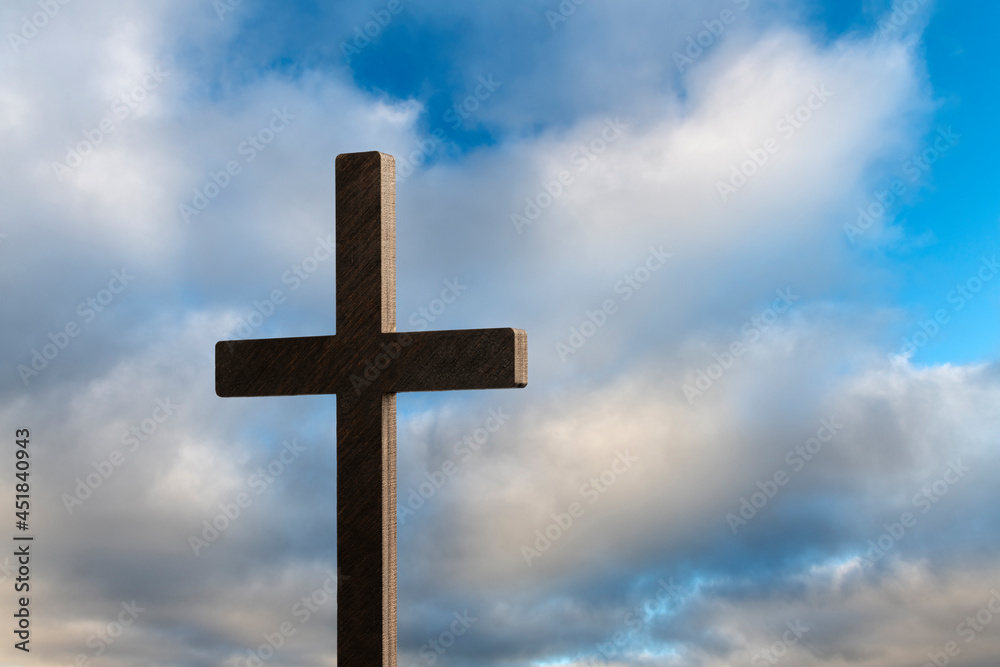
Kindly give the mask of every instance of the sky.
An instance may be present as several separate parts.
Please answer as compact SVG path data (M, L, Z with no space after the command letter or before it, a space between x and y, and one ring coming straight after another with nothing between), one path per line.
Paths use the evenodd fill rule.
M219 399L214 386L214 345L219 340L335 334L334 165L337 154L377 150L396 157L398 331L516 327L528 333L529 381L525 389L398 395L399 667L991 666L1000 662L1000 500L995 482L1000 470L1000 296L996 39L997 7L992 3L594 0L487 1L11 0L0 6L0 271L4 324L0 331L0 427L6 440L0 496L13 504L28 483L28 531L10 521L9 537L31 535L28 582L20 582L13 538L0 555L5 631L0 666L322 667L336 664L336 396ZM15 647L20 596L28 596L29 653Z

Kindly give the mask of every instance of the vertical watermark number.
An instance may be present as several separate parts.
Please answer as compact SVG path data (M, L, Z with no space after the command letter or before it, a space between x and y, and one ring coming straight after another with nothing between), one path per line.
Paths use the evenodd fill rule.
M15 649L29 652L30 632L30 622L29 599L25 594L30 591L30 542L33 538L25 534L29 530L30 494L29 476L30 470L29 446L30 434L29 429L18 429L15 433L15 466L16 472L15 493L15 528L20 532L14 536L14 554L17 564L17 576L14 581L15 593L20 594L16 604L14 635L19 641L14 644Z

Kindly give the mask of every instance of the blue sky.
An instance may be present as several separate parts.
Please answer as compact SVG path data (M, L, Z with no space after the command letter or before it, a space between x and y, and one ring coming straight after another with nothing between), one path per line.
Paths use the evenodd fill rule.
M517 6L500 11L501 20L483 26L470 14L428 20L419 7L406 7L407 20L390 22L372 41L372 46L353 50L355 32L339 30L349 15L347 8L325 6L321 3L296 3L294 12L264 3L245 9L242 38L233 42L229 58L245 67L249 60L255 72L270 69L293 74L306 67L338 71L346 66L358 88L395 101L419 100L423 106L416 125L426 133L441 127L448 139L448 151L435 152L428 160L459 159L468 152L497 145L514 134L537 133L571 124L590 108L569 106L513 128L476 119L456 129L443 115L466 96L469 76L464 55L469 52L514 75L529 65L531 54L548 52L559 39L558 30L524 20L538 12ZM997 140L990 111L996 103L995 71L970 64L989 61L992 44L987 32L970 30L963 7L934 5L926 11L935 18L922 27L916 47L929 80L933 82L933 125L925 128L928 143L940 128L953 128L955 134L977 137L961 146L962 159L913 164L904 174L906 162L884 165L881 184L873 174L873 194L886 190L897 177L906 183L905 201L898 198L891 214L908 235L922 239L919 248L908 244L904 251L879 246L866 258L890 268L894 284L886 285L891 301L914 312L937 310L955 282L963 280L975 265L1000 216L988 197L969 197L970 191L988 192ZM878 33L898 37L904 33L888 22L880 29L877 25L887 3L794 3L780 9L817 40L828 42L858 34ZM962 329L936 339L920 350L915 361L926 364L973 362L996 352L995 338L989 334L997 325L997 302L979 298L964 311ZM998 9L984 6L980 17L988 25ZM495 49L498 43L511 43L512 49ZM683 77L674 77L669 83L683 85Z
M1000 588L996 475L1000 473L997 243L996 6L923 2L816 3L754 0L581 2L215 2L207 0L69 2L39 19L42 4L17 0L0 9L5 45L0 51L0 280L5 294L0 424L32 430L33 528L37 536L31 660L7 643L0 650L0 665L244 666L286 622L295 630L264 664L335 665L336 604L324 591L336 562L335 398L221 399L214 394L214 343L227 339L334 333L334 159L339 153L378 150L396 156L398 330L515 326L529 332L529 386L521 390L399 395L399 666L524 666L922 665L949 650L956 664L997 664L1000 644L992 624L967 625ZM210 525L241 492L253 501L212 538ZM103 640L132 601L142 609L113 642ZM443 652L434 648L456 622L464 629ZM3 493L15 493L13 467L4 466ZM455 470L439 488L427 486L445 468ZM304 615L302 596L326 600ZM859 208L874 216L858 228Z

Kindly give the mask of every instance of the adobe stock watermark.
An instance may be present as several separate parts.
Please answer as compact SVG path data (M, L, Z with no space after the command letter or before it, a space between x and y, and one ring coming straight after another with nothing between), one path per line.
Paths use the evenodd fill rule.
M370 11L372 19L361 25L356 25L353 30L354 36L350 43L343 40L338 44L342 54L349 65L351 58L356 56L373 43L393 21L395 17L405 10L402 0L390 0L384 8Z
M716 18L705 20L701 23L706 29L686 38L687 44L683 54L677 51L673 52L673 59L680 73L684 73L684 68L693 65L696 60L701 57L706 50L710 49L723 34L728 26L734 24L738 15L728 8L722 10ZM750 0L731 0L740 11L746 11L750 4Z
M247 649L245 658L238 663L242 667L260 667L273 658L280 649L284 647L300 628L309 622L323 607L332 602L335 610L336 606L337 591L340 579L339 574L327 568L327 576L321 585L292 605L290 613L298 623L298 628L290 621L284 621L272 632L266 632L262 635L264 642L255 649Z
M552 31L555 31L574 14L579 6L584 4L587 0L561 0L555 10L550 9L545 11L545 16Z
M425 306L420 308L409 315L408 322L419 331L425 331L439 317L444 313L448 306L452 304L468 289L468 285L462 285L457 277L453 280L445 280L439 297L432 300Z
M1000 265L995 254L992 258L982 257L978 270L966 280L955 285L955 288L947 293L946 300L952 307L950 311L944 308L937 309L932 318L918 322L919 329L910 335L904 337L898 355L911 359L917 351L931 342L951 320L953 314L962 311L1000 272ZM890 361L896 355L889 353Z
M179 214L186 224L190 224L193 218L199 216L231 184L233 179L241 174L245 166L251 163L274 142L277 136L286 130L297 117L289 112L286 106L281 110L273 108L271 117L264 126L255 133L247 136L235 149L236 153L243 158L242 163L236 159L229 160L220 171L209 171L207 181L201 186L194 188L191 201L179 204Z
M635 639L635 635L643 630L651 618L666 611L669 601L679 598L683 589L670 578L669 582L662 579L658 581L660 585L655 594L645 599L626 613L621 621L627 630L616 631L607 642L596 643L595 648L600 656L594 655L587 663L588 667L596 667L606 664L624 652L625 648Z
M145 609L137 605L136 600L129 602L121 602L122 611L118 613L117 620L107 623L104 627L93 633L86 639L86 646L92 650L88 653L81 652L77 654L73 662L74 667L89 667L93 664L101 664L95 660L105 655L110 647L124 634L125 630L132 626Z
M90 324L113 303L126 288L135 280L135 276L131 275L124 269L111 271L112 277L107 286L79 304L76 311L82 322L75 319L70 320L54 333L48 332L49 342L42 345L40 350L34 347L30 352L31 358L27 365L19 364L16 369L25 388L45 370L69 347L70 343L84 331L84 327Z
M336 608L336 594L339 575L327 569L328 576L322 585L293 605L290 611L298 623L298 628L290 621L284 621L273 631L262 635L265 641L255 649L248 649L246 656L239 664L248 667L260 667L273 658L297 632L299 628L309 622L314 615L331 602ZM454 619L446 629L423 644L418 653L425 664L432 665L454 645L457 639L466 633L479 620L467 610L452 613ZM409 663L413 666L419 667L418 663Z
M879 20L877 26L879 30L879 38L885 40L900 34L902 29L910 20L924 5L928 4L929 0L897 0L892 4L892 9L887 18Z
M570 356L576 354L607 322L609 317L619 312L619 305L614 297L604 300L597 310L585 312L585 319L578 326L570 327L567 342L556 341L555 349L561 361L565 363ZM651 279L652 275L666 264L666 260L672 257L672 253L665 252L662 245L658 248L650 246L645 261L625 275L613 285L614 293L622 295L622 303L627 302Z
M487 75L480 75L474 88L470 89L468 94L443 113L442 120L450 126L453 131L461 129L464 125L504 83L496 81L492 73ZM447 131L440 126L433 129L426 138L417 142L416 149L396 157L397 185L409 177L433 155L447 140Z
M493 435L501 429L510 418L500 407L489 411L481 426L466 434L452 445L453 457L446 458L436 470L425 473L426 481L410 487L405 502L397 503L397 525L401 526L425 506L448 481L457 474L463 464L467 462L485 447Z
M573 527L576 521L584 516L587 508L580 502L575 501L570 503L565 512L551 514L552 522L545 526L534 531L535 540L530 544L522 544L520 551L528 567L532 566L532 561L538 558ZM632 469L639 459L626 450L616 452L616 457L608 467L597 475L581 485L578 494L591 505L598 501L621 477Z
M727 201L767 164L771 157L779 152L782 145L776 137L768 137L760 147L745 150L749 158L742 162L731 166L730 175L726 181L720 180L716 181L716 188L723 202ZM810 87L810 92L803 103L777 121L775 127L784 142L790 141L826 104L834 94L826 88L825 84Z
M282 284L289 286L289 293L293 293L314 275L321 265L335 255L336 244L333 234L325 237L316 237L316 245L310 253L281 274ZM244 318L238 318L236 326L222 337L231 344L235 340L247 339L271 317L272 317L280 306L286 303L288 295L280 288L275 288L262 300L253 300L251 313Z
M219 20L222 23L225 19L227 14L234 12L236 8L243 4L243 0L213 0L213 9L215 10Z
M746 341L733 341L724 352L712 354L716 362L696 371L696 378L693 384L683 384L682 390L690 405L694 404L694 399L703 396L729 370L735 365L736 360L742 356L762 338L764 332L771 326L798 301L800 297L792 293L790 288L776 290L777 297L768 308L745 322L741 327L741 332Z
M844 426L836 421L835 417L821 419L820 426L813 437L789 450L784 458L785 463L789 466L790 472L781 467L763 481L757 481L756 485L758 490L746 496L740 498L740 507L734 512L726 513L725 519L734 535L768 505L785 485L810 462L821 453L825 445L833 441Z
M372 359L367 359L359 365L362 370L361 375L352 374L349 379L357 395L361 394L362 390L370 386L400 355L403 349L410 346L413 342L412 336L408 333L401 333L395 341L380 346L381 351Z
M473 114L479 110L482 103L486 101L502 86L502 82L495 81L492 73L487 76L479 76L477 85L472 91L443 114L443 120L449 124L453 130L461 129L465 121L471 118Z
M525 198L525 207L519 212L512 212L511 221L518 233L522 233L524 228L532 224L557 200L574 184L576 176L585 172L607 151L609 147L621 137L629 126L617 116L614 120L608 118L598 136L578 147L570 156L570 163L574 169L561 169L553 180L543 183L542 188L535 196Z
M203 521L200 535L189 534L188 543L196 557L220 538L253 502L255 497L260 496L283 475L305 450L305 447L298 445L294 438L291 442L283 441L281 452L265 465L260 467L246 479L246 484L256 495L243 491L239 492L231 502L219 504L219 513Z
M857 209L858 215L855 223L847 223L843 225L844 233L853 245L858 238L862 236L877 222L883 219L892 206L908 191L908 187L902 179L896 177L885 190L876 190L868 204ZM904 161L901 166L901 170L911 183L916 183L932 169L933 165L951 150L959 144L961 137L949 127L938 129L935 140L927 148Z
M867 543L868 548L861 562L862 568L872 568L903 539L907 532L916 526L919 518L913 512L907 511L901 514L897 522L883 524L885 532ZM962 464L960 458L949 462L947 467L940 478L929 484L923 486L919 492L912 498L911 503L914 509L919 509L921 514L926 514L946 496L951 488L965 477L972 469Z
M126 461L129 455L134 454L139 448L158 433L161 426L173 416L180 406L173 403L169 396L155 401L156 406L148 417L133 425L121 435L120 443L124 449L114 449L106 459L92 462L91 467L95 470L82 478L77 476L75 489L72 494L63 493L61 499L69 515L73 514L75 508L82 506Z
M82 165L87 157L91 154L128 119L139 109L140 104L159 88L169 73L161 70L159 65L148 66L145 74L139 82L127 92L114 99L109 106L107 114L93 127L82 130L83 139L74 146L67 145L64 162L52 161L52 169L59 182Z
M785 623L786 629L780 639L767 648L754 655L751 661L751 667L765 667L778 664L788 653L790 648L798 645L810 628L804 625L801 620L797 619L793 622L789 621Z
M1000 591L993 587L990 592L991 596L982 608L967 617L956 626L955 634L962 639L966 645L971 644L981 634L986 631L1000 613ZM946 667L950 664L952 659L957 657L962 653L962 648L957 641L949 640L940 651L927 652L928 662L924 663L922 667Z
M448 627L436 636L424 643L418 651L420 662L411 662L407 667L420 667L421 664L429 666L434 665L450 648L454 646L458 638L463 636L478 622L478 618L472 616L467 608L461 613L457 611L453 612L453 620Z
M444 144L447 138L445 130L441 127L437 127L429 133L427 137L418 141L414 150L396 157L396 167L397 185L415 173L418 168L426 163L429 158Z
M37 4L40 10L29 15L25 15L21 17L19 32L10 31L6 34L12 50L16 55L30 41L36 37L61 11L62 7L67 5L73 0L38 0Z

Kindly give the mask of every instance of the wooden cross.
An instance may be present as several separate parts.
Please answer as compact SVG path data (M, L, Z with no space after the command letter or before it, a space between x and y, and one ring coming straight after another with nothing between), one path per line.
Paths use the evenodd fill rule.
M281 396L315 394L337 394L337 553L338 575L337 646L339 667L396 667L396 392L526 387L527 380L527 337L524 331L512 328L401 333L395 332L395 158L378 152L341 154L336 159L336 335L262 340L223 341L216 344L216 393L221 397Z

